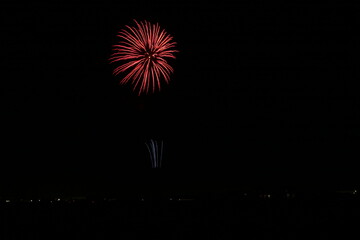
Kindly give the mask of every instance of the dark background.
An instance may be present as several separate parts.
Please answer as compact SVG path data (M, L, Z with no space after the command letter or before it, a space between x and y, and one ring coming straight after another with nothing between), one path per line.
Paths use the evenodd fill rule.
M279 187L287 186L333 188L358 186L357 174L358 148L360 134L359 121L359 27L358 6L331 3L323 5L296 4L279 6L243 3L177 3L162 1L141 4L137 2L69 4L58 2L54 3L2 4L0 9L1 43L1 182L0 194L38 194L59 193L77 195L92 193L139 191L156 186L165 189L190 189L196 191L243 187L256 187L268 185ZM113 65L108 62L112 45L117 42L116 33L125 25L133 24L132 19L157 22L175 38L179 52L173 64L175 70L170 85L164 87L160 93L139 97L127 86L118 86L119 78L112 76ZM144 142L151 138L165 140L163 169L152 169Z

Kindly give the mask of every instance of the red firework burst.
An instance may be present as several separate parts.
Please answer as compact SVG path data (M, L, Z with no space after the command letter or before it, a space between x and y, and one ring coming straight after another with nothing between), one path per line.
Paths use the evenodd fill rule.
M157 24L152 24L146 21L140 22L134 21L136 26L132 27L125 25L126 29L123 29L116 35L122 39L117 45L113 45L113 52L110 58L110 63L118 62L121 64L113 70L113 74L116 75L125 72L125 76L120 82L120 84L125 84L131 81L134 91L138 90L138 95L145 92L148 93L151 88L153 93L157 88L160 92L160 81L164 80L169 84L170 76L174 69L168 64L167 59L171 58L175 59L174 53L179 51L174 49L176 42L172 41L173 37L171 36Z

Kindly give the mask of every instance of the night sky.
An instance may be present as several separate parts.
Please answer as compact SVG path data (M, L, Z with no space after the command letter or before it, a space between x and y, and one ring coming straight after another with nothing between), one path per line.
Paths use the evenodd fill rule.
M88 4L68 4L58 3L2 4L0 8L1 46L1 185L0 193L7 193L63 191L78 194L80 190L95 192L105 189L115 191L143 189L152 184L163 184L165 188L216 189L271 184L275 186L353 186L358 184L357 167L360 132L359 61L359 23L358 6L333 4L319 5L298 4L277 6L244 3L222 4L173 3L161 1L140 4L135 1L115 4L96 3ZM133 23L133 19L157 22L176 40L178 52L176 60L172 62L175 71L168 86L164 86L160 93L139 97L129 87L118 85L120 79L112 75L113 65L108 64L112 46L117 41L116 34L122 27ZM162 169L152 169L144 142L151 138L164 140L164 160Z

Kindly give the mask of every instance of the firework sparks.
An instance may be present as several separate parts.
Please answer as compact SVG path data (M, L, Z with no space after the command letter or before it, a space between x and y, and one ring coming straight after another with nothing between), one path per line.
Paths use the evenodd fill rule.
M163 151L163 142L162 140L160 144L156 141L151 139L149 143L145 143L149 152L150 156L151 164L152 168L159 168L161 167Z
M176 42L173 41L173 37L171 36L157 24L152 24L146 21L140 22L134 21L136 25L135 27L127 26L116 35L122 39L117 45L113 45L113 52L110 58L110 63L118 62L120 65L114 69L113 74L118 75L121 73L125 73L125 77L120 82L120 84L126 84L130 81L132 83L134 91L138 91L138 95L151 91L154 92L161 89L161 81L170 82L170 74L174 71L167 61L169 59L175 59L174 53L179 51L174 49Z

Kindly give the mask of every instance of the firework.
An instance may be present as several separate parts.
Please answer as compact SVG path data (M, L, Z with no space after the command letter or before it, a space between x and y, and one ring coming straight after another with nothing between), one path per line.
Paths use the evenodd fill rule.
M132 27L128 26L120 31L117 36L122 39L120 40L117 45L113 45L113 52L110 58L110 63L115 63L116 61L119 65L114 69L113 74L118 75L124 72L124 76L120 82L120 84L126 84L130 81L133 86L133 90L138 91L138 95L149 92L150 91L155 92L156 90L160 91L162 80L169 84L170 78L170 74L174 71L167 61L169 59L175 59L174 53L179 51L174 49L176 42L173 41L173 37L171 36L157 24L153 24L146 21L138 22L134 20L136 26Z
M156 141L151 139L149 143L145 143L149 152L150 156L151 164L152 168L159 168L161 167L163 151L163 142L162 140L160 144Z

